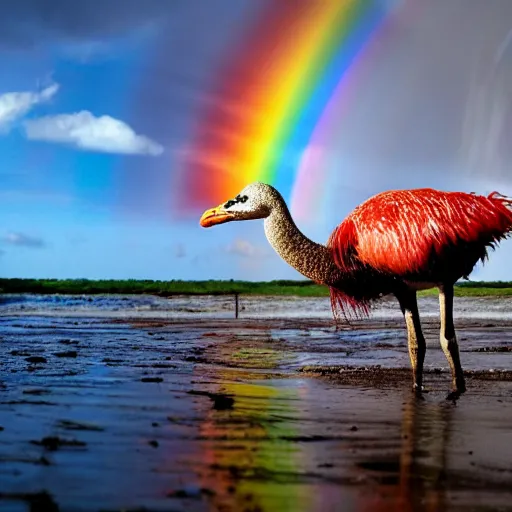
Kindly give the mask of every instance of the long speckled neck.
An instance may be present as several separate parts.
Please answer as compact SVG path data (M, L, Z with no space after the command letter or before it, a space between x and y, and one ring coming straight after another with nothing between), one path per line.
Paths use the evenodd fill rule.
M290 265L307 278L319 283L330 284L336 282L339 277L339 272L327 247L314 242L305 236L296 226L283 199L278 197L274 203L271 213L264 221L265 234L269 242L276 252Z

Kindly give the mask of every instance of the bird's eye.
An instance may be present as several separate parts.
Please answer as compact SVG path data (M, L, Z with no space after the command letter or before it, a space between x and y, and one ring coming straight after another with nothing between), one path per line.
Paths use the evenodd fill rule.
M240 200L243 204L244 203L248 200L248 196L245 195L241 197Z

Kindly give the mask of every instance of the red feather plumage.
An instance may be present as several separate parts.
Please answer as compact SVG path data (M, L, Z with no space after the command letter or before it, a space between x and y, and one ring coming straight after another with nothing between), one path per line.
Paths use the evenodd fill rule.
M494 192L487 197L459 192L444 192L428 188L423 189L391 191L378 194L358 206L332 233L327 243L341 272L342 279L330 287L334 314L351 312L367 314L372 301L385 294L396 292L406 282L453 283L462 277L467 277L477 262L486 258L488 248L507 236L512 229L512 200Z

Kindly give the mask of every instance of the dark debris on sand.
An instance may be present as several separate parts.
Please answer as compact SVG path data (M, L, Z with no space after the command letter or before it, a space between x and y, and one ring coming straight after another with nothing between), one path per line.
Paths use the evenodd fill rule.
M64 439L57 436L48 436L43 438L39 441L31 440L30 443L35 445L42 446L46 449L50 451L55 451L62 447L85 447L87 443L73 439Z
M169 492L167 495L168 498L181 498L196 499L200 499L204 497L212 497L216 494L214 490L207 488L197 488L193 488L185 489L180 489Z
M51 496L46 490L34 493L4 493L0 492L0 500L17 501L22 501L28 504L30 512L59 512L60 509Z
M142 382L147 383L159 383L163 382L164 379L160 377L143 377L139 380Z
M25 389L27 390L23 390L22 394L32 395L39 396L52 393L50 392L52 391L45 389Z
M228 410L233 408L235 401L230 395L222 394L218 393L214 393L203 391L189 390L191 391L187 391L187 394L202 396L205 396L209 398L213 401L213 409L218 410Z
M67 430L88 431L95 431L99 432L104 431L104 428L90 423L80 422L69 420L59 420L57 424L59 427Z
M61 344L68 345L78 345L79 343L79 341L77 340L65 339L61 339L63 340L59 340L60 345Z
M0 402L1 405L38 405L53 406L57 406L58 404L57 403L43 400L11 400L7 401L4 401Z
M73 350L69 350L71 351L65 351L54 353L55 358L56 357L63 358L76 358L78 354L77 351Z
M25 356L23 357L31 356L31 353L27 351L23 350L12 350L10 353L10 355L15 356Z
M25 358L26 359L24 360L30 363L47 363L47 359L45 357L41 356L32 356Z

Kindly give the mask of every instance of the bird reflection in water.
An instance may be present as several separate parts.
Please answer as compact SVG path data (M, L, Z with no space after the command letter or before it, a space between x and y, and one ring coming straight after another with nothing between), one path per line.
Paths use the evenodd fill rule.
M449 446L454 405L447 403L430 403L410 397L403 407L401 426L401 441L399 451L390 461L378 461L361 464L367 469L379 469L384 471L385 475L378 479L384 482L376 488L372 498L364 498L357 510L384 512L399 510L404 511L437 512L446 508L446 490L447 450Z

